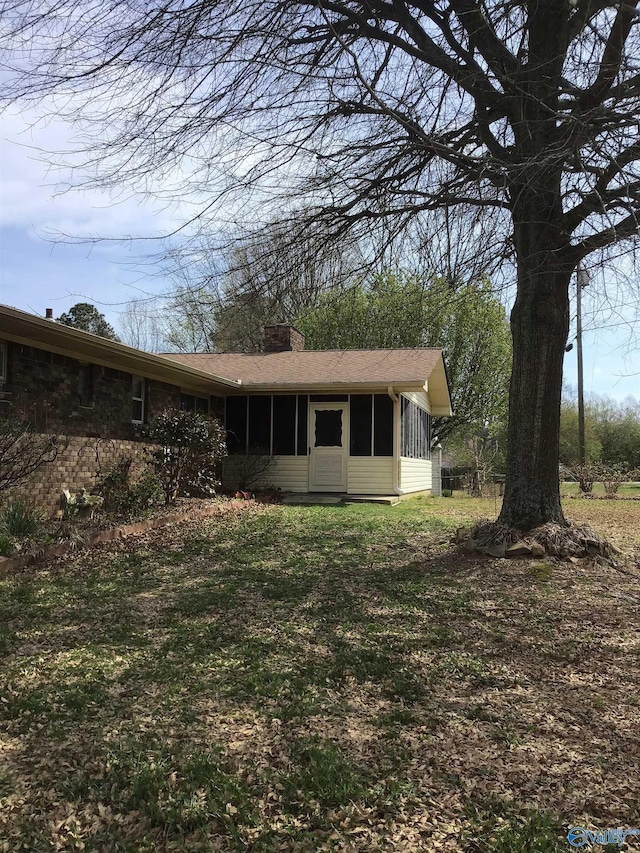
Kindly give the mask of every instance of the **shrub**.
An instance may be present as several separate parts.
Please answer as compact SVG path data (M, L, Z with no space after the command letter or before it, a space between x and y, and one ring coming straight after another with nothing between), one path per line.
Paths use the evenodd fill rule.
M569 470L571 475L579 484L579 489L582 494L591 494L594 482L598 480L598 466L590 463L572 466Z
M18 417L1 417L0 422L0 493L13 488L35 472L44 464L55 460L58 450L58 441L57 436L38 434L31 423Z
M42 513L29 503L23 500L14 500L5 505L0 514L0 531L4 536L16 539L37 539L42 532L42 526L43 518Z
M249 452L244 455L233 455L225 468L225 484L233 491L252 491L264 486L268 482L273 463L273 459L268 450L261 452L256 448L249 448Z
M153 471L147 469L134 484L131 477L133 462L132 457L124 457L100 476L96 489L102 496L104 500L104 511L111 515L122 516L139 516L148 511L149 507L160 500L162 495L162 489L159 479Z
M198 412L176 411L168 410L157 416L143 433L147 441L158 446L149 450L150 464L161 481L166 503L172 503L180 496L212 496L220 484L220 464L227 454L224 428L219 420Z
M611 498L617 497L617 493L622 483L631 479L631 475L627 466L626 465L603 465L599 466L599 478L602 482L604 487L606 497Z

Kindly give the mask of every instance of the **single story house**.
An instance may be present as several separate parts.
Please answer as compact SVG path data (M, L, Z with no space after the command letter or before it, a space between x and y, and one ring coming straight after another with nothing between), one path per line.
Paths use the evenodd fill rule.
M303 334L287 325L265 327L264 353L152 354L6 306L0 306L0 413L23 413L42 431L66 436L61 451L32 488L36 499L51 506L63 487L73 490L94 485L97 468L104 469L124 455L141 458L143 447L136 428L167 407L207 411L223 419L227 429L229 455L223 476L231 484L238 465L249 457L270 457L264 476L270 485L292 492L327 492L367 495L402 495L431 489L431 417L452 415L443 355L440 349L305 351Z

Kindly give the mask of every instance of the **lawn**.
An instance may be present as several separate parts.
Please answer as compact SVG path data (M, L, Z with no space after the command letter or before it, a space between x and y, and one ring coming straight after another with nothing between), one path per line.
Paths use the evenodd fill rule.
M580 562L490 560L449 545L454 527L494 513L494 500L419 499L396 506L249 507L224 518L164 529L0 582L0 850L29 853L49 851L187 851L452 850L470 853L568 850L567 827L639 827L638 758L640 743L640 568L632 558L618 569ZM567 512L575 521L589 521L633 552L640 538L640 502L567 501Z
M619 497L628 499L633 498L640 500L640 483L636 482L622 482L617 493ZM577 496L579 492L579 487L577 482L561 482L561 492L563 497L570 496ZM593 484L593 495L600 497L605 497L605 490L602 483L598 482Z

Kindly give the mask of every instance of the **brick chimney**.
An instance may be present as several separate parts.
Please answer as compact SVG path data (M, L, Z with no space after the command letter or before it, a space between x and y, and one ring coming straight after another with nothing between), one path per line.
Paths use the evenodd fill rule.
M51 308L46 308L45 319L53 320L53 309Z
M268 353L290 351L299 352L304 350L305 344L305 336L298 330L292 326L285 324L278 324L264 327L264 339L263 350Z

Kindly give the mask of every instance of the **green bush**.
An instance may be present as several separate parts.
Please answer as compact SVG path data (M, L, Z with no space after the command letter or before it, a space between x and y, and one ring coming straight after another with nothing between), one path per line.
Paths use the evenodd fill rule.
M225 430L220 421L202 413L172 410L167 410L156 417L143 432L145 439L157 447L148 451L151 466L161 481L166 503L174 503L178 496L203 497L214 495L220 483L221 462L227 455Z
M42 533L43 514L31 504L24 500L17 499L9 502L3 508L0 514L0 534L15 539L37 539Z
M104 502L103 506L106 513L110 515L126 517L137 517L145 514L153 504L158 503L162 496L161 482L152 470L147 469L137 481L132 482L132 474L133 458L125 457L99 476L97 491L102 495Z
M11 556L14 552L15 549L12 541L10 537L6 535L0 535L0 556L5 557Z

